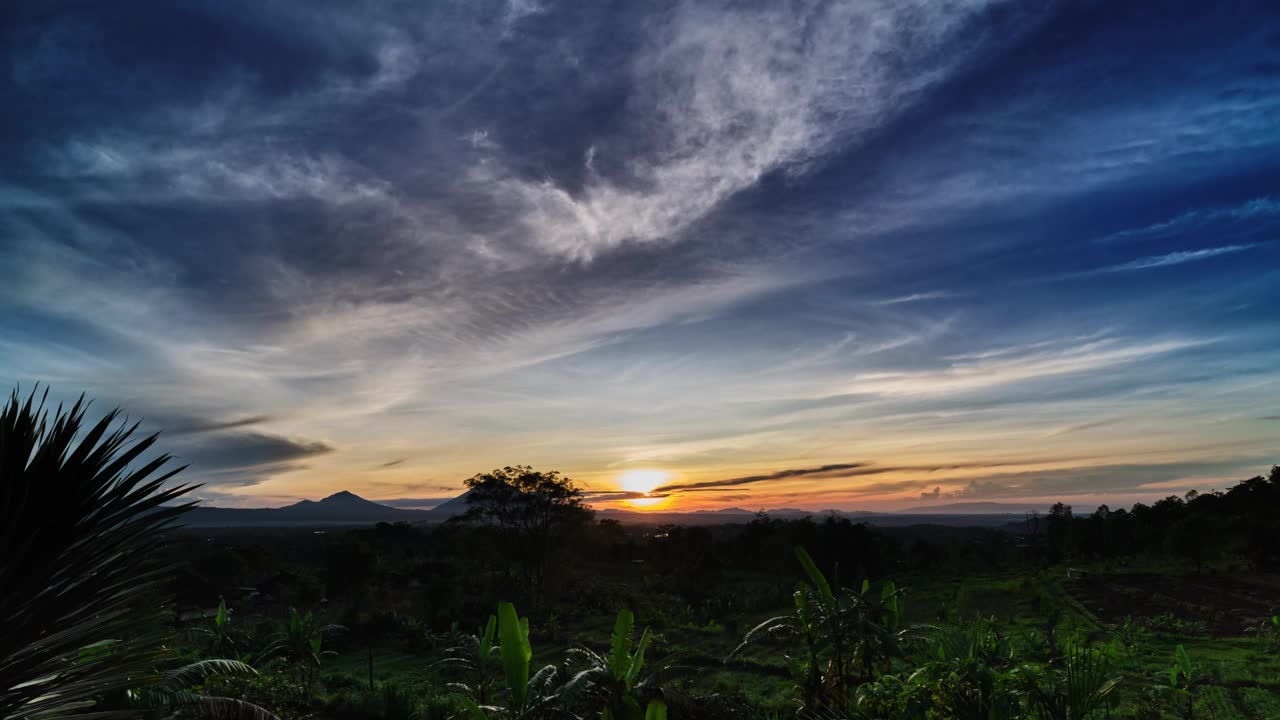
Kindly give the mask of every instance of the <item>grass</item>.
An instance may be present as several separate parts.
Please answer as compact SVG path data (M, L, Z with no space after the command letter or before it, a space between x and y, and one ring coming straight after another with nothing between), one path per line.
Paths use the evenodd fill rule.
M394 647L375 647L373 651L374 659L374 677L377 682L393 682L401 684L412 685L431 679L435 674L430 667L434 659L425 656L409 653ZM347 673L362 682L368 677L368 658L366 653L354 649L336 656L326 662L321 675L333 673Z
M1246 712L1248 717L1260 720L1275 720L1280 717L1280 696L1276 692L1258 688L1249 687L1238 690L1239 705Z

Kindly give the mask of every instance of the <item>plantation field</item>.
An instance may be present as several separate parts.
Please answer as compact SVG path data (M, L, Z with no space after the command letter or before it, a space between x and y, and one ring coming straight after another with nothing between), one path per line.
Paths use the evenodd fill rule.
M907 623L930 626L992 617L1017 651L1032 654L1052 636L1057 644L1087 643L1104 651L1119 681L1112 717L1169 717L1169 703L1159 696L1180 643L1194 664L1192 700L1195 717L1280 719L1280 654L1245 629L1263 615L1270 576L1221 576L1114 574L1094 573L1083 579L1068 579L1065 570L1039 574L973 576L913 575L900 579ZM655 633L649 656L654 663L673 666L666 692L690 698L716 696L720 707L750 708L751 718L787 712L795 707L794 671L786 643L755 645L730 658L745 632L756 623L789 609L780 601L775 607L725 611L707 619L689 607L674 611L652 602L646 612L637 610L637 621ZM572 646L607 647L612 618L606 612L559 617L554 634L533 626L534 665L553 662ZM374 647L374 680L410 687L439 685L443 677L436 666L440 651L412 652L391 643ZM349 647L327 665L326 675L339 674L366 681L367 653ZM760 577L754 587L758 600L777 595L776 580ZM1176 600L1191 597L1210 598L1203 608ZM738 577L744 589L752 585L750 578Z

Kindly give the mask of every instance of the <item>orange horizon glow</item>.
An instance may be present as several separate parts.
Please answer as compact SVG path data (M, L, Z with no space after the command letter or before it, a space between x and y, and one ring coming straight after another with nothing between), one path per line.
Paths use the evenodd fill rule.
M572 468L566 473L597 498L586 501L601 511L611 508L645 512L696 512L736 507L748 511L790 509L817 512L833 509L847 511L900 512L923 506L970 502L995 502L1042 509L1058 501L1075 506L1076 512L1090 512L1104 502L1113 508L1153 502L1171 494L1183 495L1187 490L1223 490L1248 477L1266 472L1264 466L1214 472L1197 467L1183 475L1176 463L1184 459L1172 450L1163 458L1168 470L1145 473L1129 487L1090 488L1059 485L1058 492L1031 492L1043 479L1097 477L1147 459L1124 451L1075 463L1065 446L1059 456L984 455L906 456L881 455L883 471L866 473L863 466L852 468L848 477L822 467L837 464L842 456L824 456L798 461L743 463L724 468L717 463L683 463L666 467L655 464L636 467ZM376 470L367 462L318 483L315 467L217 497L209 504L227 507L283 506L304 498L314 499L345 489L373 500L412 497L413 492L432 497L456 496L464 490L442 479L438 485L407 489L420 480L410 462L390 470ZM767 476L783 468L808 466L820 471L723 485L716 484L740 477ZM469 466L439 473L465 476ZM375 480L381 488L373 493L363 480ZM555 465L538 457L536 467ZM403 484L406 491L386 489ZM987 486L999 488L997 492L984 492Z
M647 496L630 498L624 501L627 506L636 509L655 509L669 505L671 501L670 495L663 495L647 497L652 492L668 482L671 477L671 473L662 470L652 469L633 469L623 472L617 479L617 484L620 490L631 493L641 493Z
M624 501L628 507L639 510L650 510L663 508L671 504L671 496L655 496L651 497L634 498Z

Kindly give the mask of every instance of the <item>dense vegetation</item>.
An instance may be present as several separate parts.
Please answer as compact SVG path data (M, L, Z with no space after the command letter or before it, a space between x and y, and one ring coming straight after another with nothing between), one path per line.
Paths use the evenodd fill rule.
M135 443L114 414L86 427L83 404L49 414L35 397L12 397L0 415L0 603L7 630L0 638L0 719L84 715L366 718L913 718L1280 718L1279 544L1271 529L1280 506L1280 467L1229 489L1079 516L1062 505L995 530L930 526L877 529L836 516L784 521L763 515L742 525L634 527L594 518L570 479L524 467L502 468L470 479L470 513L441 526L382 525L355 529L188 530L177 527L187 487L175 485L165 457L142 461L154 438Z

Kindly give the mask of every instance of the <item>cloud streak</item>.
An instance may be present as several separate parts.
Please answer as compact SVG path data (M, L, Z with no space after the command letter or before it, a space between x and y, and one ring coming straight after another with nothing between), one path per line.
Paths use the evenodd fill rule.
M1141 258L1128 262L1087 271L1085 274L1120 273L1172 266L1204 260L1223 255L1237 253L1256 248L1256 243L1246 245L1233 245L1214 247L1188 251L1177 251L1161 255Z

